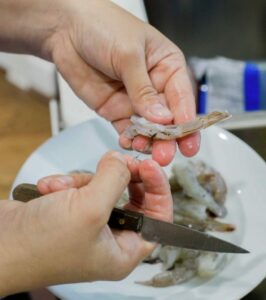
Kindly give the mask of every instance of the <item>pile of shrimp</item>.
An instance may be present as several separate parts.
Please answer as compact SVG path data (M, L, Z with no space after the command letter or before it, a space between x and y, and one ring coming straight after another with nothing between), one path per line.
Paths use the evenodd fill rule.
M174 223L184 225L202 231L209 231L230 232L235 230L234 225L220 222L216 218L222 218L226 216L227 212L225 205L227 190L226 184L220 173L201 161L179 160L172 168L172 173L169 179L174 203ZM167 287L185 282L196 276L205 278L214 276L226 261L226 255L211 252L183 249L170 246L159 245L150 256L144 261L147 263L153 263L162 262L162 271L151 278L150 280L136 283L148 286L159 287ZM124 195L122 202L128 201Z

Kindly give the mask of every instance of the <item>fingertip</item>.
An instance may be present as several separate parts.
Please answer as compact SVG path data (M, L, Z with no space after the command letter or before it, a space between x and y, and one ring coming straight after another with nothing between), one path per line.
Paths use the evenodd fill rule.
M141 166L139 167L144 168L146 167L151 168L156 168L160 167L157 161L150 159L146 159L142 161L141 162Z
M75 186L75 181L73 177L74 176L66 175L54 175L50 176L40 179L37 184L38 189L42 194L46 194L58 191L67 189Z
M154 141L152 151L152 157L155 161L159 163L160 166L167 166L173 159L175 155L176 151L176 141L174 140L170 141Z
M138 159L134 157L127 155L125 155L126 161L127 159L127 164L130 170L133 169L137 168L139 165L141 161Z
M151 159L149 159L141 162L139 167L139 171L141 179L145 186L151 188L152 186L155 192L156 189L156 191L163 186L167 179L167 177L163 170L159 164L159 163Z
M140 161L137 159L133 157L126 155L126 156L128 163L128 168L131 174L131 181L135 182L139 181L139 169Z
M122 134L123 135L120 135L119 139L119 143L120 147L125 149L128 150L132 150L132 140L127 138L126 136Z
M148 154L151 153L151 149L152 145L151 146L151 141L148 137L140 136L136 136L133 141L132 144L132 148L136 151Z
M200 133L195 133L178 140L179 149L184 156L189 157L196 155L198 152L200 147L201 137Z
M55 179L49 183L49 187L51 192L55 192L64 190L72 187L72 184L69 184L60 180L60 178L56 178L58 179Z
M126 157L122 153L115 151L108 151L102 158L99 163L99 165L100 165L106 161L113 160L113 159L117 160L121 162L125 165L127 165L127 161Z
M147 159L145 160L140 162L139 169L141 173L149 171L151 171L151 172L155 170L156 169L160 169L160 166L158 162L152 159Z
M40 193L44 195L50 193L50 189L49 186L44 180L40 179L37 183L37 187Z

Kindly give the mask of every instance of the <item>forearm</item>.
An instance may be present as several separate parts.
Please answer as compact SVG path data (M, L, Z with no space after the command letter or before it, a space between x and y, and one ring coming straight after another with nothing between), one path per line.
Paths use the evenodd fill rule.
M25 230L25 222L22 221L26 216L24 213L24 204L14 201L7 201L1 200L0 203L0 279L0 297L36 288L45 285L44 276L43 274L45 269L40 263L36 262L36 257L29 246L27 231L27 227Z
M30 286L28 281L35 280L27 268L27 264L25 263L26 257L22 254L23 250L19 247L11 249L12 243L12 238L5 238L5 242L9 245L5 245L5 249L0 250L1 257L0 258L0 297L6 296L12 294L13 294L27 290ZM2 246L3 238L1 235L0 240ZM28 265L30 266L30 262Z
M22 253L23 249L20 244L20 241L17 234L19 226L17 217L18 215L19 206L15 202L0 200L0 245L1 243L0 252L0 297L5 296L10 293L16 293L18 280L15 277L20 276L21 270L21 265L23 261L18 262L24 254Z
M66 4L62 5L62 1L60 0L0 0L0 51L33 54L50 60L50 55L49 42L53 35L61 24L63 17L64 19L62 9L65 8Z

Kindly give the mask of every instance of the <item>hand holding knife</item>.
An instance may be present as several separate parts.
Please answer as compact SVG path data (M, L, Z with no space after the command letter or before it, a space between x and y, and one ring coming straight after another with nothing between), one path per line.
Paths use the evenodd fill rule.
M186 226L173 224L158 220L148 217L141 213L117 208L114 208L107 224L112 228L123 230L130 230L141 233L142 237L148 241L156 242L165 245L169 245L184 248L226 253L249 253L248 251L233 244L193 229ZM36 185L28 184L21 184L16 187L13 192L13 196L14 200L26 202L42 196L39 192Z

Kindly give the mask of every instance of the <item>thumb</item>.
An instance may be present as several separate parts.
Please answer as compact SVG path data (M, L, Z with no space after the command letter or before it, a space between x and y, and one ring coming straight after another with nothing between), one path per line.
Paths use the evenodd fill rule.
M164 124L170 123L173 119L173 115L167 106L166 102L162 95L159 95L152 83L149 76L146 65L146 61L144 55L140 55L137 52L126 56L122 62L121 67L122 67L121 74L123 82L126 88L128 94L131 100L134 111L141 116L153 122Z
M96 173L90 183L84 187L79 190L80 195L82 200L88 202L88 199L91 199L94 211L98 212L107 220L102 220L106 223L109 218L111 211L122 194L126 188L130 180L130 173L127 166L127 161L125 157L121 154L117 152L110 151L101 159L97 167Z

